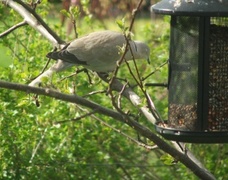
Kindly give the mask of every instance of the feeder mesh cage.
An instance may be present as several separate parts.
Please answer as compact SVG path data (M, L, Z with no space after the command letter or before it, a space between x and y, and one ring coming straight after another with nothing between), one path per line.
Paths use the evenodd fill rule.
M178 16L172 18L171 23L170 61L169 90L169 127L175 127L176 129L191 130L198 130L200 129L198 121L202 121L199 118L199 113L207 114L202 117L206 119L206 125L203 126L204 130L209 131L228 131L228 18L212 17L210 18L209 31L209 36L207 37L199 33L200 23L200 17L192 17ZM209 56L200 57L199 54L202 49L201 45L208 48ZM204 100L201 106L206 106L204 107L199 107L199 99L201 95L207 98L205 102ZM202 42L207 44L201 44L202 36L208 38L208 40ZM207 64L206 68L200 70L199 67L203 64ZM206 82L203 86L200 83Z
M211 18L210 33L210 41L209 45L210 45L209 68L209 85L208 112L208 129L212 131L224 131L228 130L228 27L227 18Z

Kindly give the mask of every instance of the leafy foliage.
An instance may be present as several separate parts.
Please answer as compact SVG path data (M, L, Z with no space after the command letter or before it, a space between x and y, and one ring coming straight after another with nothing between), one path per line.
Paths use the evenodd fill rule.
M110 118L95 113L97 119L93 116L73 121L87 112L84 108L77 105L55 100L47 97L28 94L15 91L0 89L1 96L0 101L0 156L1 160L0 167L0 179L166 179L171 178L196 179L181 163L173 163L173 159L158 149L150 150L136 145L120 132L124 132L130 137L138 140L150 146L155 145L146 139L141 137L132 129L125 125ZM0 61L0 78L12 82L27 84L40 73L47 60L45 54L52 49L51 45L34 30L26 26L17 30L0 40L0 46L4 54ZM149 65L142 61L137 62L140 75L145 77L154 70L156 72L151 76L144 82L167 82L167 67L157 68L169 58L167 53L169 33L167 29L167 24L160 21L152 24L150 18L138 19L133 29L135 38L144 39L151 46L151 64ZM76 92L79 96L83 96L107 107L113 108L105 93L95 93L89 96L89 93L107 89L107 85L102 82L90 71L91 84L88 76L83 73L67 78L65 78L75 72L75 67L43 81L43 85L68 93ZM226 158L227 145L191 145L191 149L195 151L202 158L209 169L220 179L227 178L227 162ZM163 118L167 118L167 91L158 87L148 87L148 91L152 97ZM3 23L0 27L0 33L22 20L15 12L0 5L0 17ZM50 22L50 26L55 29L57 33L65 37L65 30L51 17L47 15L48 9L47 2L42 2L38 10L45 20ZM102 28L101 22L94 19L94 23L81 20L78 28L79 36L88 32L84 29L97 30ZM147 127L153 128L146 120L135 113L134 108L129 102L123 99L124 106L122 111L128 111ZM123 65L117 76L128 80L130 84L135 84L128 71L127 66ZM104 23L116 22L112 19L107 19ZM121 20L117 20L119 27L123 25ZM5 57L9 52L11 59ZM117 24L112 23L110 29ZM110 126L105 125L107 122Z

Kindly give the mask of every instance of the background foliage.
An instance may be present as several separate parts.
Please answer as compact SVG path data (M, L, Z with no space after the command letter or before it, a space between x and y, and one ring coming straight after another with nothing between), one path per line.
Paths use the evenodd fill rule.
M34 95L19 92L0 89L1 96L0 101L0 179L171 179L197 179L181 163L172 163L173 159L158 149L151 150L138 146L120 133L116 132L113 128L125 133L131 137L152 146L154 144L139 136L133 129L121 123L101 115L96 115L101 120L97 120L93 117L87 117L78 121L69 121L59 124L55 122L74 119L84 114L84 109L76 105L60 101L47 97L39 96L37 101ZM7 81L27 84L40 73L47 60L45 56L53 47L39 34L28 25L15 31L6 37L0 39L0 78ZM167 82L167 67L155 69L168 59L168 45L169 38L168 19L159 18L151 20L149 13L142 14L137 19L134 26L134 39L144 40L151 48L151 64L141 61L137 61L141 76L145 76L154 70L158 71L145 82ZM107 86L90 71L92 85L89 81L87 75L81 73L76 76L65 78L75 72L75 66L67 71L54 75L52 79L44 79L44 86L52 87L66 93L76 92L79 96L84 96L107 107L112 108L110 102L104 93L87 96L91 92L99 90L106 90ZM190 149L202 160L207 168L219 179L228 179L227 170L228 170L227 145L209 145L189 144ZM114 30L119 30L114 20L123 18L122 16L109 19L94 19L92 15L77 18L79 36L94 31L106 28ZM44 19L63 39L71 40L74 35L66 36L66 28L61 26L58 18L60 7L43 1L37 10ZM163 118L167 119L167 92L165 88L149 87L147 88ZM22 20L18 14L0 4L0 33ZM127 79L131 82L130 76L127 72L127 68L123 65L118 75ZM130 111L134 116L134 108L125 100L125 111ZM152 125L139 116L138 121L153 130ZM108 123L111 127L104 124Z

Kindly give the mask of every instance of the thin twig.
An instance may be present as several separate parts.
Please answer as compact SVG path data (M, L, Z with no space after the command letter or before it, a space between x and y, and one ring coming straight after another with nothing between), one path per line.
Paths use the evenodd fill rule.
M20 41L17 34L14 33L16 32L12 32L12 34L17 41L14 42L18 42L22 47L26 49L26 46L21 42L23 41ZM9 27L9 25L3 20L1 21L5 24L4 25ZM7 47L10 48L11 51L14 52L12 48L11 47ZM19 59L20 59L18 56L16 57ZM16 56L16 55L15 54L15 56Z
M77 69L76 72L69 75L60 79L59 82L71 77L75 76L80 73L83 72L85 72L89 80L89 83L92 84L92 80L89 74L88 69L84 68L80 69Z
M114 71L110 80L109 82L108 80L108 84L109 84L107 92L110 94L111 94L111 90L112 88L111 87L115 78L116 78L119 68L121 64L124 60L124 58L128 50L128 44L127 42L124 48L125 49L123 53L121 58L120 59L117 63L117 65Z
M78 34L77 29L76 19L73 19L72 22L75 36L76 40L78 38Z
M132 70L128 62L126 61L127 66L129 71L131 75L135 81L137 85L142 86L143 85L140 80L140 75L139 74L138 67L136 70L137 75L139 79L139 80L137 79ZM135 60L133 57L133 62L135 62ZM129 48L130 49L131 49L130 45Z
M144 89L142 81L140 77L139 73L134 57L133 57L134 67L135 65L137 75L139 79L139 82L137 79L133 72L132 72L130 67L127 62L128 68L129 70L136 83L138 84L141 90L145 96L147 100L148 107L156 120L158 121L162 121L161 117L158 112L153 105L153 103L151 99L145 89ZM133 27L136 15L139 10L141 5L143 1L144 0L140 0L136 8L136 9L133 10L132 15L132 19L130 24L129 31L131 31ZM129 40L126 35L126 39L128 46L129 44ZM132 56L133 56L133 53L131 48L129 45L129 48L131 52Z
M20 27L27 25L28 25L26 21L23 21L13 26L4 32L0 34L0 38L1 38L8 35L9 34Z
M92 114L92 116L90 116L97 120L102 124L108 127L118 133L125 137L131 141L149 150L156 149L157 147L157 145L151 146L144 143L140 142L133 138L128 135L120 130L110 125L104 121L100 118L99 119L96 115ZM89 111L86 109L81 108L83 107L78 106L77 107L83 111L86 111L89 115Z
M120 59L117 64L118 64L109 83L108 93L109 92L111 91L111 86L114 80L114 79L116 76L119 69L119 65L125 60L125 56L128 50L129 50L128 48L130 47L129 43L130 37L130 33L128 35L124 34L124 35L126 42L124 49L124 51ZM139 9L143 1L144 0L140 0L137 6L137 8L133 10L131 24L130 22L129 32L131 32L131 31L133 27L134 22L137 12ZM135 77L134 79L136 79ZM132 54L132 51L131 52ZM134 57L133 58L134 60Z
M128 63L126 63L128 67L130 73L134 79L135 81L139 86L141 90L145 96L147 101L148 107L156 120L157 121L162 121L161 117L158 112L153 105L152 101L150 97L148 97L148 94L144 88L139 73L136 63L134 59L133 53L131 47L129 43L130 37L129 37L125 35L124 34L126 41L125 53L124 51L125 55L128 49L129 48L132 55L138 78L138 80L132 71ZM142 0L138 3L138 4L137 8L134 10L132 14L132 18L129 30L130 32L133 27L134 21L136 17L137 11L139 10L141 3L142 5ZM111 83L115 82L113 78L116 76L118 69L118 67L117 67L111 82L110 85L112 85ZM113 104L114 103L114 99L112 95L112 92L110 92L110 95L112 99ZM123 56L120 61L121 63L124 59L124 58ZM117 111L122 112L120 109ZM116 106L115 104L112 105Z
M93 114L97 112L96 108L95 110L94 110L83 115L79 117L73 119L67 120L65 120L54 122L54 125L59 124L65 123L68 122L73 122L78 121Z
M97 94L102 93L107 93L107 91L105 90L100 90L96 91L93 91L87 94L82 96L83 97L85 98L86 97Z
M126 87L128 84L128 82L124 84L121 91L119 92L118 101L117 100L118 103L117 104L120 109L121 109L121 98L123 93L126 88Z
M149 107L151 110L151 112L155 118L156 118L157 122L163 122L164 124L164 122L160 114L156 109L154 104L148 93L145 91L144 93L146 97L147 101L148 105L149 103Z
M164 66L169 62L167 61L166 61L160 65L153 71L145 77L144 77L140 80L143 81L145 80L155 73L161 68Z
M142 4L143 0L140 0L137 5L135 10L134 8L132 12L132 17L133 17L130 24L129 31L131 31L133 27L136 15L140 8Z
M108 91L107 92L109 96L110 94L110 98L113 106L122 116L127 118L127 114L122 111L122 110L116 102L115 99L115 97L112 91L113 88L119 92L123 91L121 92L123 93L125 92L125 88L123 88L122 83L120 87L117 88L122 88L117 90L112 86L116 84L114 83L119 83L119 82L115 77L114 75L111 79L111 84L110 81L109 82L108 78L107 74L98 73L98 76L104 81L110 84L108 85L110 86Z
M31 5L34 10L35 10L37 6L41 3L41 0L36 0L36 2L33 2L32 0Z
M52 59L48 59L48 60L40 73L35 77L31 78L31 80L33 80L40 76L40 75L44 73L44 72L48 66L51 60Z
M139 145L140 146L141 146L149 150L156 149L157 147L157 145L151 146L144 143L140 142L133 138L128 135L120 130L110 125L99 118L97 116L93 115L92 117L97 120L102 124L108 127L118 133L125 137L131 141Z
M44 132L43 132L41 137L36 147L33 151L32 155L29 161L29 163L32 163L33 160L39 147L40 147L41 143L44 138L48 128L45 128Z
M75 72L67 76L60 79L59 82L62 81L63 81L67 79L77 75L79 73Z

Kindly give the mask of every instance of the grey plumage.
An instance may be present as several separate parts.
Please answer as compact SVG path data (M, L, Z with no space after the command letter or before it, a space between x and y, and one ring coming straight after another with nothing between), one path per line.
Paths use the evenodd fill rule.
M57 60L58 59L78 65L81 65L87 68L97 72L108 72L113 71L116 67L116 63L121 57L118 47L123 47L126 42L125 37L120 32L108 31L102 31L91 33L87 35L80 38L76 39L65 46L62 50L55 52L51 52L47 54L47 57L53 59ZM134 59L148 59L150 51L148 46L144 43L139 41L129 41L133 53ZM132 54L129 50L125 56L125 60L132 60Z

